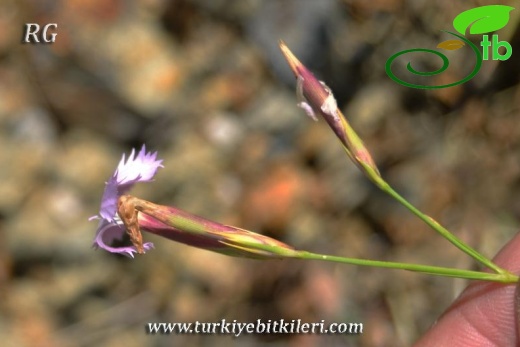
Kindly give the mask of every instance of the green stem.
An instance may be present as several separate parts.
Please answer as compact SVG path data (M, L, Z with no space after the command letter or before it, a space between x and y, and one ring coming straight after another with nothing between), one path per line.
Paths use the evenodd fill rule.
M342 126L344 130L344 137L339 137L347 154L360 168L375 185L398 201L409 210L442 236L458 248L485 266L499 274L504 274L508 272L503 269L481 254L458 238L437 222L432 218L422 212L410 203L393 189L381 176L368 151L361 140L340 112L340 118Z
M374 183L382 190L391 196L422 220L429 226L454 245L465 253L495 272L499 274L507 274L508 271L500 267L461 240L445 228L432 218L419 210L398 193L377 173L370 167L363 165L367 173Z
M490 281L504 283L515 283L519 281L519 277L505 270L500 273L492 273L480 271L467 270L435 266L386 261L352 258L330 255L313 253L303 250L296 250L276 245L253 242L247 240L243 240L238 243L226 243L228 246L241 249L253 249L262 252L257 252L257 254L269 254L269 257L282 258L292 258L304 260L317 260L354 265L405 270L433 275L466 279Z
M519 277L504 270L498 274L475 271L458 269L424 265L382 261L351 258L319 254L303 251L298 251L293 254L290 257L309 260L318 260L338 263L385 268L399 269L423 273L433 275L478 280L490 281L504 283L518 283Z

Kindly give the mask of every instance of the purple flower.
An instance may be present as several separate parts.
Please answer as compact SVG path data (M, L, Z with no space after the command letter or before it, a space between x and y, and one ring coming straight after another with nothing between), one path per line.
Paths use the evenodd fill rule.
M96 248L100 247L112 253L121 253L132 257L137 250L134 246L114 247L109 246L114 240L123 238L126 230L117 213L117 203L120 196L126 194L136 182L148 182L152 180L159 167L163 167L162 160L157 160L157 152L147 152L144 144L142 148L136 156L134 148L126 161L124 153L114 174L106 183L105 190L101 201L99 214L89 219L100 219L100 221L93 246ZM143 246L145 250L153 249L153 243L145 243Z

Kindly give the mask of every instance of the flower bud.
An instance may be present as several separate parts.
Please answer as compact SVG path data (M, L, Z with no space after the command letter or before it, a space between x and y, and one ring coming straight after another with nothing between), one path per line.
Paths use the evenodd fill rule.
M281 50L297 79L297 86L296 90L299 107L303 108L310 117L316 120L318 115L324 118L333 131L342 143L347 154L354 162L367 176L373 180L378 180L380 175L371 155L359 137L352 128L338 108L336 101L329 87L324 83L316 78L294 55L288 48L282 40L279 44Z

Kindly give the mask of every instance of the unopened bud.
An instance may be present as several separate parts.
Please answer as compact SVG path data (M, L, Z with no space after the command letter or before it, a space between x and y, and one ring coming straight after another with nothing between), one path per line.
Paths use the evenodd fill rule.
M305 110L305 111L312 119L317 120L318 115L324 118L328 124L342 143L347 154L361 170L373 180L377 180L380 176L379 172L368 150L338 108L337 103L329 87L323 82L318 80L294 55L288 48L282 40L279 44L281 50L293 72L297 80L296 92L298 101L297 105Z

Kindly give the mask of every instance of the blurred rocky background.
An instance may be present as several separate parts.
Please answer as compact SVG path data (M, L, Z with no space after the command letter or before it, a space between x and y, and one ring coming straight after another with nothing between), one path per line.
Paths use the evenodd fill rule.
M373 186L356 169L324 122L312 122L296 105L295 81L276 44L280 38L333 90L342 109L371 150L384 176L408 199L486 255L493 256L517 231L520 215L520 96L518 55L520 51L519 10L513 11L508 25L498 33L513 46L513 57L505 62L486 60L476 78L454 88L435 90L412 89L394 83L385 73L385 61L398 50L433 47L451 37L440 30L453 30L451 23L458 13L493 1L355 0L243 0L150 0L134 1L112 0L27 1L1 0L0 5L0 333L2 346L406 346L422 334L465 286L465 281L397 271L302 261L257 261L226 257L145 234L145 240L155 242L156 249L134 260L91 248L97 224L86 220L97 212L104 185L123 154L145 143L165 160L154 183L138 185L132 194L158 203L170 204L210 219L267 234L302 249L344 256L412 262L471 269L474 263ZM217 322L223 319L245 322L273 319L364 323L363 335L249 335L236 338L219 335L146 335L146 322ZM22 44L24 23L58 23L55 44ZM452 67L435 84L458 79L474 67L472 52L468 47L449 54ZM438 61L420 58L434 66Z

